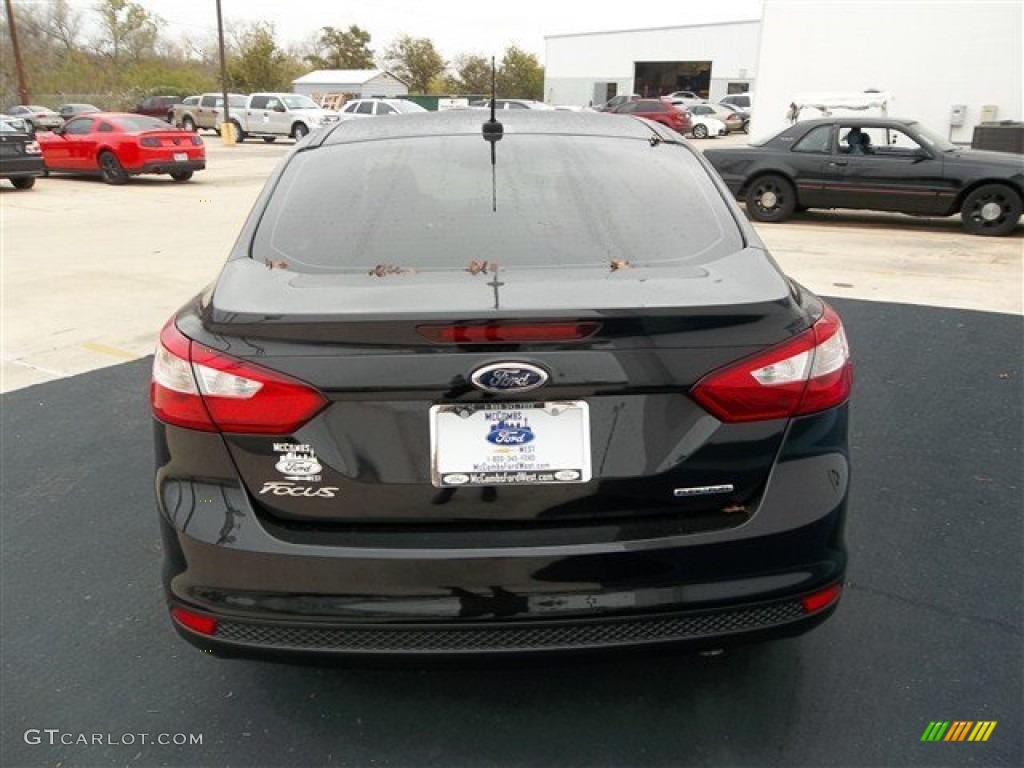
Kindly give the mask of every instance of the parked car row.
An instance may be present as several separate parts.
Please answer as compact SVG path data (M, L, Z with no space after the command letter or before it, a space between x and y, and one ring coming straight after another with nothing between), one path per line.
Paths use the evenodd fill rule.
M751 114L738 105L706 102L691 91L678 91L659 98L643 98L636 94L621 94L594 108L595 111L619 114L630 114L651 119L690 134L694 139L703 139L726 135L738 131L747 132ZM664 105L668 105L686 116L685 121ZM684 128L675 127L686 123Z
M189 181L195 172L205 168L205 147L199 136L173 127L158 118L129 113L107 113L98 111L79 114L49 131L39 130L33 133L6 120L0 121L0 175L19 189L32 188L37 177L58 173L100 176L106 183L117 185L126 183L131 176L146 174L167 174L176 182Z
M24 127L30 134L38 130L51 130L58 127L75 115L100 112L99 108L91 104L77 103L68 103L60 105L56 111L40 105L17 105L9 108L4 114L22 121Z
M269 93L228 94L228 119L233 126L236 140L240 142L250 137L260 138L269 143L280 137L292 138L297 141L323 125L341 119L338 112L323 108L306 95L290 93L268 92ZM224 118L223 94L207 93L187 98L173 107L172 121L175 125L190 131L205 129L220 133Z

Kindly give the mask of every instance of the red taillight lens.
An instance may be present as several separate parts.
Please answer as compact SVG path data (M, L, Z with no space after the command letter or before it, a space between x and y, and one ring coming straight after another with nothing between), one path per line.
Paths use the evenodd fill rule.
M837 583L830 586L824 589L801 598L801 603L803 608L806 613L814 613L830 605L839 599L842 589L842 585Z
M172 319L163 329L155 356L151 386L151 401L154 415L163 422L201 431L270 434L291 434L323 408L328 402L316 389L300 381L209 349L190 340L178 331Z
M848 399L852 386L852 369L847 341L838 315L826 304L824 313L812 328L779 346L709 374L696 384L690 393L700 405L724 422L742 422L786 418L814 413L839 405Z
M462 324L456 325L417 325L417 331L429 340L437 343L456 344L512 343L579 341L593 335L598 330L599 324L595 322L542 322L538 323L495 323L475 325Z
M162 144L159 139L154 137L142 137L140 140L140 145L146 147L158 147Z
M215 633L217 624L216 619L188 611L179 607L175 607L171 609L171 615L173 619L182 625L200 634L211 636Z
M190 139L192 144L198 146L203 144L201 137L196 134L191 134Z

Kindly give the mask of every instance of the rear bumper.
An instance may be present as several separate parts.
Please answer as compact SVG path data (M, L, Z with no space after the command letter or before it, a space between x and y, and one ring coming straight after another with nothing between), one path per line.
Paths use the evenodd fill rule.
M217 455L192 441L219 441L220 436L191 433L157 425L157 494L165 556L164 583L169 604L217 621L216 631L207 636L174 623L178 633L197 647L227 656L453 656L510 655L674 646L694 649L799 634L817 625L835 609L836 599L807 610L800 599L842 582L847 564L843 533L849 476L846 448L847 407L794 421L756 512L740 526L664 537L607 534L616 526L602 526L588 542L560 543L539 539L531 546L496 535L484 545L466 546L423 532L363 539L356 533L315 533L292 539L278 535L260 519L246 492L235 484L199 482L195 477L186 485L167 476L174 456ZM204 477L229 476L235 471L225 451L222 461L205 460Z
M184 162L162 161L147 162L140 166L134 168L126 169L127 172L134 175L149 174L165 174L173 172L186 171L197 171L205 169L206 166L205 159Z
M5 158L0 164L0 178L15 178L36 177L44 175L44 163L41 156L24 156L16 158Z
M355 623L314 623L298 621L247 621L219 618L214 634L202 635L174 621L174 627L185 640L201 650L227 657L294 659L298 657L400 659L414 658L519 657L558 654L593 654L605 652L674 650L693 651L801 635L827 619L838 605L838 597L824 607L809 613L798 599L742 604L725 609L555 621L473 621L411 624Z

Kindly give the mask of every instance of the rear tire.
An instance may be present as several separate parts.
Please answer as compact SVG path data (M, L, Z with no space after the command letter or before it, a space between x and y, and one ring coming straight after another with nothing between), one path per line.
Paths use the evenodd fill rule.
M194 171L190 170L185 171L173 171L169 174L175 182L184 182L190 180L193 176Z
M302 123L297 123L293 126L292 133L292 138L297 142L303 139L309 133L309 129Z
M263 139L264 142L269 144L270 143L274 143L276 140L276 136L264 136Z
M786 178L776 175L766 175L753 180L745 196L747 214L756 221L773 223L783 221L791 216L797 206L796 193L794 187Z
M34 186L36 181L35 177L22 177L18 178L13 178L9 180L16 189L23 190L29 189Z
M115 155L109 151L102 151L98 158L98 162L102 177L105 182L112 185L122 185L126 183L129 178L128 174L124 171L123 167Z
M243 131L240 124L236 121L232 120L232 124L234 125L236 137L236 142L241 143L247 138L247 134Z
M196 125L194 121L191 117L185 117L182 122L182 128L187 131L192 132L197 132Z
M709 134L708 128L703 124L698 124L692 127L692 134L694 138L699 139L706 139Z
M1011 188L1001 184L987 184L979 187L970 193L965 199L961 209L962 223L967 232L974 235L989 236L1003 236L1008 234L1016 227L1022 212L1022 201L1020 195Z

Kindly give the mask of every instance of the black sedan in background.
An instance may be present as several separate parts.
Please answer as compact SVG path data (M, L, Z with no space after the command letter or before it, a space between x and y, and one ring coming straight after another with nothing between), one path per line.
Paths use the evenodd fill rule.
M842 323L830 306L783 274L704 159L674 131L649 121L592 113L522 110L501 112L499 122L468 110L335 123L300 144L270 178L217 281L173 316L161 332L150 383L156 448L155 484L168 606L177 632L200 649L226 655L418 656L499 655L681 646L695 649L804 632L828 617L839 601L846 563L843 529L849 479L847 427L852 368Z
M828 118L797 123L766 139L746 147L714 148L704 153L737 198L745 201L749 216L758 221L778 223L796 211L811 208L847 208L897 212L929 216L961 214L964 228L973 235L1003 236L1014 230L1021 216L1024 191L1024 158L1020 155L964 149L935 134L916 121L875 118Z
M39 144L28 131L7 120L0 120L0 178L9 179L16 189L29 189L34 186L36 178L44 174L44 163Z

